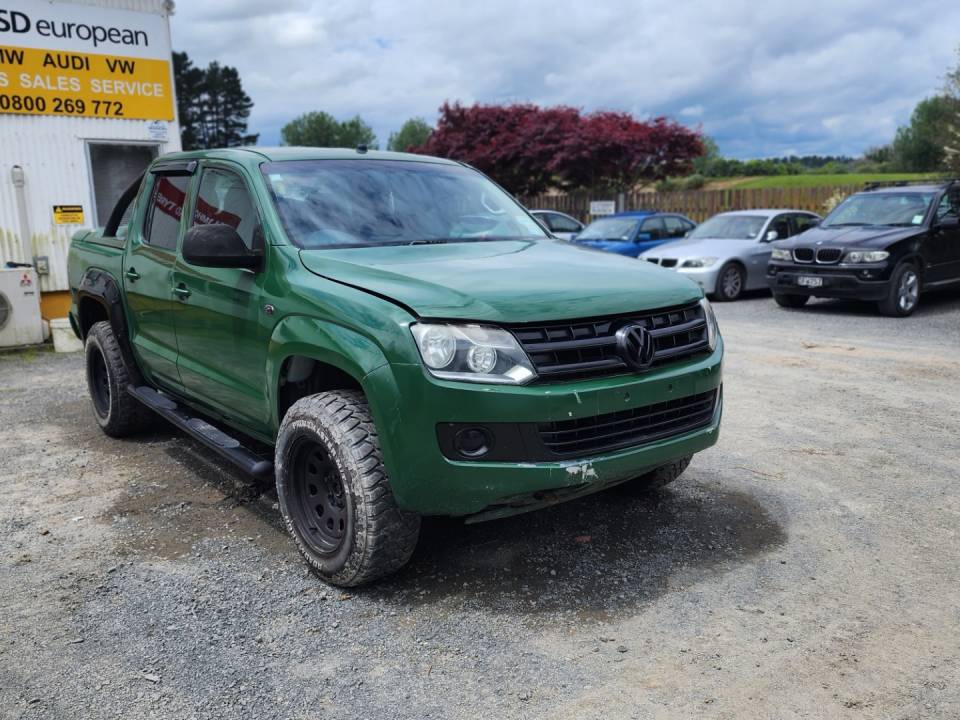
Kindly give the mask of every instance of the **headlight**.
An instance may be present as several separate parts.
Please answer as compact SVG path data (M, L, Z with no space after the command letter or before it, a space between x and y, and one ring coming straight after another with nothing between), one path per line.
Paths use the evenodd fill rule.
M792 254L791 250L787 249L779 248L773 248L771 254L771 259L775 260L788 261L792 261Z
M710 302L706 298L702 298L699 303L703 309L707 325L707 330L708 346L711 351L715 350L719 335L719 330L716 318Z
M886 260L889 256L889 252L885 251L852 251L847 253L844 259L845 263L874 263Z
M429 372L436 377L446 379L505 384L524 384L535 378L536 374L527 356L512 334L500 328L478 325L460 325L432 323L415 323L410 327L422 359Z
M689 268L704 268L709 267L715 264L718 259L715 257L697 257L693 258L689 258L682 261L680 267Z

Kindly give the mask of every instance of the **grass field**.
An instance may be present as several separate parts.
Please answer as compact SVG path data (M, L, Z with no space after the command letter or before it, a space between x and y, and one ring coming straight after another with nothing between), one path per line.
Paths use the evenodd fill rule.
M811 174L776 176L765 176L746 178L734 183L729 183L726 187L745 188L814 187L852 185L862 185L867 182L878 181L921 180L932 176L921 173L892 173L884 174L850 173L848 174Z

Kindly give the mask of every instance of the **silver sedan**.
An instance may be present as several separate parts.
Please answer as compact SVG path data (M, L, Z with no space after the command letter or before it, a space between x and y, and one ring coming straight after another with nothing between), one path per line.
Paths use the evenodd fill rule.
M808 211L784 209L760 209L728 212L715 215L689 233L685 238L660 245L641 254L639 258L668 268L672 268L697 282L705 293L719 300L735 300L748 290L768 288L765 274L771 251L770 242L790 237L818 224L821 217Z

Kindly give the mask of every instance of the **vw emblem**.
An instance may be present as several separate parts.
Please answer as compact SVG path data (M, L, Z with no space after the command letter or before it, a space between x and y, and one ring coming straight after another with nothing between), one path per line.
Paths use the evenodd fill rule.
M655 351L655 345L653 339L643 326L636 324L631 324L618 329L615 335L618 353L627 365L634 370L644 370L652 363Z

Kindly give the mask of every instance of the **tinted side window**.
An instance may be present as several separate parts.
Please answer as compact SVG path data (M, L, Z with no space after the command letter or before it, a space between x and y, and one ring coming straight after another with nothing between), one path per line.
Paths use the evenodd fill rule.
M557 214L550 214L550 225L553 230L559 232L578 232L581 228L579 224L573 220L563 215Z
M192 225L225 224L233 228L237 231L247 248L254 249L262 246L262 241L259 217L244 183L240 176L232 172L214 168L208 168L203 171L192 220Z
M792 232L788 216L784 215L781 215L774 218L771 222L768 228L768 232L772 230L777 232L778 239L783 239L791 236Z
M687 223L677 217L668 216L663 219L666 227L666 232L669 237L681 237L690 229Z
M941 220L946 217L956 217L960 216L960 191L951 190L944 194L937 208L936 216L937 220Z
M813 216L801 214L797 214L793 216L795 228L795 234L801 233L813 226L815 219Z
M175 176L155 175L150 200L144 224L143 241L156 247L172 250L176 248L179 235L180 225L187 188L190 180L189 176Z
M640 232L645 233L650 233L654 239L663 237L665 231L664 228L663 219L659 217L651 218L644 221L640 229Z

